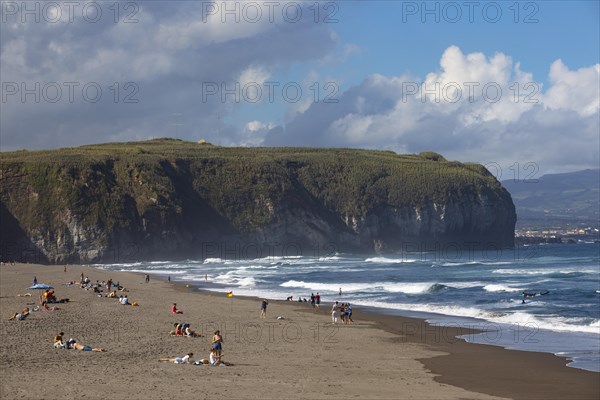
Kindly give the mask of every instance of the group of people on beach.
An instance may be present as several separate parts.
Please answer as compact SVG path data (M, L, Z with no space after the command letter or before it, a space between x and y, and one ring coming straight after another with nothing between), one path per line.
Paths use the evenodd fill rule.
M117 290L124 292L129 291L122 286L118 282L114 284L111 277L106 282L97 280L93 284L88 276L84 276L83 272L81 272L79 282L71 281L65 284L68 286L79 285L80 288L98 294L98 297L117 298ZM82 344L72 338L65 341L63 338L64 332L59 332L54 337L53 344L54 348L65 349L72 349L82 351L105 352L105 349ZM68 302L70 299L57 300L53 291L48 289L40 296L43 307L48 311L47 303L55 303ZM130 302L127 295L119 295L118 300L119 304L137 306L137 302ZM35 276L33 281L37 284L37 279ZM58 309L56 306L51 309ZM106 288L106 294L103 293Z
M319 308L320 306L321 301L321 297L319 293L317 291L316 295L313 293L311 293L310 298L304 298L300 296L298 296L298 298L297 302L309 302L313 308ZM294 301L292 296L290 296L285 299L288 301Z
M331 311L332 323L337 325L338 317L339 312L339 318L343 324L351 324L355 321L352 320L352 305L349 303L340 303L337 300L333 305Z
M223 360L223 337L218 329L212 337L208 359L192 360L194 353L190 352L180 357L172 357L160 358L159 361L181 364L214 365L233 365ZM117 298L117 291L127 291L118 281L115 285L111 279L101 282L97 280L95 284L82 272L80 276L79 285L82 289L88 290L98 293L99 297ZM76 350L83 351L104 352L105 349L84 345L72 338L68 340L63 339L64 332L59 332L54 337L53 344L55 348ZM352 306L349 302L343 303L336 301L331 308L332 323L337 325L338 317L343 324L352 324ZM190 324L186 322L174 322L174 330L169 332L171 336L202 337L203 335L191 329ZM68 299L58 300L52 290L48 289L40 296L43 307L47 307L47 303L68 302ZM321 303L321 297L318 293L311 293L309 300L298 297L298 302L309 302L313 308L319 308ZM28 307L20 312L16 313L9 319L14 320L22 320L31 313ZM266 318L268 303L267 298L260 301L260 318ZM134 302L130 302L128 296L120 294L117 299L121 305L138 305ZM172 303L171 313L175 315L183 314L182 310L178 308L177 303ZM145 274L144 283L149 283L149 275ZM293 297L289 296L286 300L293 301ZM37 285L37 276L32 281ZM78 284L75 282L71 282L66 285Z
M175 323L174 324L175 330L174 330L169 333L172 336L199 337L203 337L203 335L202 334L190 329L190 324L186 322L177 322Z
M92 283L88 276L84 276L83 271L80 275L80 279L79 284L81 288L98 294L98 297L115 297L117 291L124 292L129 292L126 288L120 285L120 282L114 283L110 277L107 281L102 281L96 280L96 282ZM65 284L65 285L70 286L78 284L74 281L72 281ZM104 289L108 290L104 295Z
M106 350L102 348L98 348L87 345L83 345L77 342L75 339L71 338L65 342L63 338L64 332L58 332L54 337L54 342L53 344L54 348L64 349L67 350L71 349L75 350L84 351L105 352Z
M192 358L194 354L191 352L181 357L172 357L160 358L159 361L164 362L172 362L178 364L212 365L213 366L229 366L234 365L224 361L223 358L222 348L223 338L219 330L216 330L212 337L209 358L198 360L194 362ZM203 335L190 330L190 325L187 323L175 323L175 331L171 331L170 334L174 336L180 336L201 337Z

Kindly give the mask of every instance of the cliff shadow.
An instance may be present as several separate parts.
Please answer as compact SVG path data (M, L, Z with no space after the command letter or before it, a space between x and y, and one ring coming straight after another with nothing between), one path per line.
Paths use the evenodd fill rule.
M48 263L48 259L40 249L32 242L27 233L23 230L18 221L2 201L0 201L0 260L4 262L9 262L32 263L43 264Z

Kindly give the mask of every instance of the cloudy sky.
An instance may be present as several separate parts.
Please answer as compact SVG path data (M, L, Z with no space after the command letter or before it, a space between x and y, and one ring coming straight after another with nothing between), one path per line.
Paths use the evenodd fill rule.
M599 113L600 106L599 3L595 1L451 2L371 1L224 1L17 2L1 1L0 69L2 86L0 121L2 151L66 147L111 141L140 140L166 136L189 140L205 139L213 143L230 146L312 146L386 149L408 154L432 149L451 159L480 162L502 170L501 180L514 176L515 168L523 174L571 171L599 167L600 140Z

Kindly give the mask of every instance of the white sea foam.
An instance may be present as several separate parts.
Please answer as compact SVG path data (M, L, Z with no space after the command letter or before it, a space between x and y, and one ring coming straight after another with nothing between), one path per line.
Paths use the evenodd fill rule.
M226 273L218 276L212 279L212 281L220 284L227 285L232 285L242 287L253 287L257 284L257 279L250 277L240 277L230 273Z
M129 267L140 266L144 264L141 262L137 262L133 263L124 263L104 264L93 264L94 267L96 267L104 269L113 269L127 267Z
M449 287L457 289L464 289L468 288L481 287L485 285L485 283L478 281L466 281L464 282L443 282L442 284Z
M399 258L398 258L376 257L366 258L365 262L380 263L398 264L399 263L412 263L417 261L419 261L415 259Z
M600 273L599 269L593 270L595 269L560 268L562 269L497 269L492 271L492 273L497 274L520 275L539 275L562 274L566 275L578 273L587 274L596 274Z
M468 266L487 265L485 266L504 265L509 265L513 264L512 262L502 261L467 261L469 262L461 261L456 261L454 262L433 263L432 267L451 267Z
M323 283L311 282L298 281L294 280L290 280L280 284L280 287L291 288L301 288L324 292L329 292L336 293L339 291L340 285ZM343 292L355 292L367 290L373 288L373 284L351 283L343 283Z
M188 272L190 271L184 270L179 270L159 269L120 269L120 271L133 272L149 274L175 274L173 275L189 273Z
M220 258L206 258L203 263L205 264L218 263L223 263L223 260Z
M467 317L485 320L490 322L503 324L524 326L530 329L540 329L556 331L573 332L583 332L600 334L600 321L596 320L591 323L583 323L578 319L559 317L539 317L523 312L513 312L515 313L493 311L472 307L466 307L455 305L421 304L388 303L380 301L356 300L356 304L373 307L402 310L446 315L460 317Z
M525 289L521 288L518 288L507 285L499 284L488 284L483 287L483 289L489 292L521 292Z
M290 280L283 283L279 286L289 288L301 288L329 293L337 293L341 286L343 293L366 292L382 292L395 293L416 294L425 293L438 290L443 289L444 285L433 282L415 282L397 283L391 282L355 283L331 284L324 283Z
M467 266L479 265L480 263L477 261L471 261L469 262L447 262L436 264L435 263L431 266L453 267L460 266L464 265Z

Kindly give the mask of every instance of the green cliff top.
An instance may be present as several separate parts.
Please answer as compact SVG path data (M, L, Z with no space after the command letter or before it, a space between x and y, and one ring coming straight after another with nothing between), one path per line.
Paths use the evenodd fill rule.
M201 199L242 231L249 231L270 223L276 209L284 204L314 202L339 215L363 216L380 207L418 206L433 203L444 204L450 197L457 199L484 194L491 199L510 200L510 196L487 170L479 164L447 161L437 153L427 152L416 155L399 155L390 151L360 150L354 149L223 147L171 139L157 139L141 142L111 143L45 151L21 151L0 153L0 199L21 222L39 232L51 228L59 213L71 212L86 224L112 228L128 222L124 217L133 203L139 216L150 210L177 213L190 198Z

